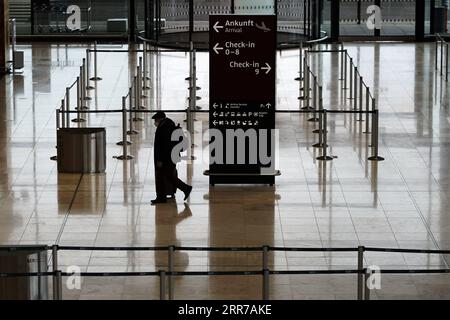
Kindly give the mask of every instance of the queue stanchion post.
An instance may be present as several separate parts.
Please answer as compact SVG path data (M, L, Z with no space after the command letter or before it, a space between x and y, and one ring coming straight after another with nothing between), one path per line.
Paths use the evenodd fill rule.
M313 96L311 100L313 101L312 112L313 110L313 117L307 120L307 121L312 122L317 122L318 120L317 116L318 100L317 98L318 94L318 85L317 76L313 75L313 85L312 83L313 89Z
M97 41L95 41L94 44L94 77L89 80L94 81L101 81L102 79L102 78L98 76L98 56L97 45Z
M159 272L160 284L160 300L166 300L166 273L164 270L160 270Z
M143 57L139 57L138 75L139 79L138 81L140 90L140 95L142 99L146 99L149 97L142 92L145 90L146 90L145 87L145 80L144 82L145 74L143 64ZM141 109L145 109L145 107L144 106L140 106Z
M300 42L299 47L299 76L293 80L302 82L302 76L303 78L302 72L303 66L302 68L303 56L303 42Z
M168 251L168 269L169 273L168 280L168 290L169 300L173 300L174 293L173 290L173 278L171 274L174 270L174 256L175 246L169 246Z
M148 50L147 46L148 46L147 42L144 42L143 51L143 89L146 90L150 90L150 87L148 86L148 82L150 79L148 75L149 74L148 65Z
M348 70L347 65L348 55L347 50L345 50L344 57L345 57L344 60L344 78L343 85L342 89L346 90L347 88L347 76Z
M91 61L90 54L91 56L91 51L90 49L86 49L86 90L92 90L96 88L92 86L90 84L90 73Z
M53 300L61 300L60 292L59 287L60 287L57 270L58 272L58 246L53 244L52 249L52 269L53 273L52 282L53 296Z
M448 77L449 69L448 65L449 61L449 45L447 42L446 47L446 55L445 62L446 60L445 66L446 64L446 69L445 74L446 74L445 78L447 82L448 81Z
M133 89L131 86L129 89L128 99L129 101L129 130L127 131L127 135L135 135L139 134L139 131L134 129L133 108Z
M360 122L365 121L362 119L363 105L363 79L361 75L359 78L359 106L358 110L360 111L358 118L359 123Z
M440 53L440 76L444 75L443 74L443 64L444 54L443 50L444 48L444 44L443 40L441 40Z
M319 102L318 111L319 115L318 120L319 128L313 131L313 133L323 134L322 133L323 130L322 125L322 120L323 102L323 90L322 86L319 85L319 89L318 100L319 98L318 104ZM319 142L320 144L320 141Z
M126 101L127 97L122 97L122 141L118 142L117 145L121 145L122 147L122 154L123 155L115 157L119 160L129 160L133 159L133 155L128 155L128 151L127 146L132 144L132 142L128 141L127 138L127 120Z
M366 268L364 274L364 300L370 300L370 289L369 285L370 277L372 273L370 269L368 268Z
M66 119L66 126L69 127L70 127L70 95L70 89L68 86L66 89L66 96L65 94L66 100L66 111L67 111L65 115L63 115Z
M82 61L82 66L81 71L82 81L83 87L82 85L83 95L83 99L86 101L92 100L92 98L88 96L87 95L87 83L86 78L87 80L86 65L86 58L83 58Z
M317 157L316 159L318 160L325 161L329 161L334 159L332 158L334 157L328 156L327 151L328 146L327 135L327 110L323 109L325 110L322 110L323 115L322 120L323 124L322 133L322 156Z
M140 101L140 95L139 88L137 80L137 76L134 76L133 82L134 98L134 106L133 108L134 112L134 116L133 121L137 122L138 121L142 121L144 120L140 117L139 117Z
M61 118L61 122L62 128L65 128L66 126L66 121L65 117L66 111L65 113L66 109L66 104L65 99L62 99L61 102L61 109L60 107L61 112L60 116Z
M378 151L379 153L379 113L377 109L375 109L373 114L372 115L373 120L372 123L372 156L368 158L368 160L373 161L381 161L385 160L383 157L379 156Z
M363 246L358 246L357 267L358 272L357 275L357 300L362 300L363 298L363 285L364 273L363 275L364 269L364 252L365 250Z
M341 43L340 58L340 81L344 81L344 48L343 43Z
M60 109L56 109L56 129L57 131L60 127Z
M355 65L354 70L354 78L353 85L354 85L353 92L353 99L354 97L353 105L353 109L356 110L357 110L358 96L358 69ZM355 117L355 121L356 119L358 117Z
M350 65L349 72L349 91L350 89L349 95L349 99L353 99L353 58L350 58L349 67Z
M84 122L87 120L83 118L81 118L81 112L80 112L82 108L81 97L81 92L80 77L77 77L76 85L77 95L77 108L76 106L77 112L77 118L72 120L72 122L79 123Z
M269 300L270 294L269 292L270 284L269 261L268 253L269 251L269 246L266 245L262 247L263 259L263 267L262 296L262 300Z
M370 91L369 87L366 87L366 100L365 117L366 118L365 121L366 121L365 126L365 132L362 133L366 134L370 134L369 122L370 106Z
M437 36L436 35L435 48L435 70L438 70L438 60L439 40Z

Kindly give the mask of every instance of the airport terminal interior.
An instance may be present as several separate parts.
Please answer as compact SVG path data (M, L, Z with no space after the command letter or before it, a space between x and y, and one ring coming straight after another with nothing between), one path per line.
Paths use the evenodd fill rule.
M322 299L450 299L450 137L449 34L448 0L364 0L120 0L3 0L0 15L3 28L0 38L0 264L0 299L200 299L262 299L285 300ZM211 37L240 37L228 34L215 17L263 21L264 30L242 26L242 37L249 37L258 46L273 48L257 51L254 59L272 59L276 64L261 62L255 80L273 87L275 105L263 112L274 122L268 126L276 132L271 151L275 167L272 173L224 173L220 181L209 164L208 130L216 126L217 93L239 87L243 93L233 101L248 101L245 92L255 91L254 83L229 76L217 65L227 59L252 59L252 45L241 44L240 53ZM165 203L150 205L156 196L154 152L155 125L152 117L159 109L192 136L192 147L177 167L179 178L194 187L186 202L181 191ZM257 128L263 113L241 109L249 116L243 120L224 115L222 124L245 129L250 122ZM271 92L256 87L259 96L270 96Z

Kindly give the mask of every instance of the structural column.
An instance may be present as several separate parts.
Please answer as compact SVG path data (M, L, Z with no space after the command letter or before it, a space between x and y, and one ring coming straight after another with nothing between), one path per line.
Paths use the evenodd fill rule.
M0 32L0 74L4 74L6 72L7 62L9 58L8 54L9 44L9 31L8 27L9 13L8 0L2 0L0 3L0 25L1 23Z

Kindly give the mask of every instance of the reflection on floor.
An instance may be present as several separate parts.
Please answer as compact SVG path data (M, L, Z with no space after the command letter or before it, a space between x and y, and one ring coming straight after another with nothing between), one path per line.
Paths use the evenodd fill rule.
M450 135L448 85L434 72L433 44L353 44L346 46L378 101L380 113L380 154L387 159L379 163L368 162L367 136L362 133L364 124L347 115L330 116L328 133L331 154L338 158L324 164L314 159L319 151L311 146L317 139L307 115L277 114L277 125L280 130L279 165L282 174L273 188L262 186L209 186L203 171L208 165L197 160L191 165L184 163L178 167L180 177L195 186L190 199L185 205L180 194L175 202L153 207L148 204L154 195L152 140L154 128L150 117L136 124L140 134L132 137L130 152L136 159L127 163L113 159L122 152L116 142L121 140L121 117L116 114L90 114L87 126L105 126L107 131L107 173L103 175L58 174L55 162L48 159L56 154L55 111L66 88L75 80L86 47L38 44L24 47L26 66L24 74L0 80L0 204L0 244L45 244L115 246L158 246L162 245L215 246L354 247L358 245L401 248L450 248ZM152 108L181 109L186 107L188 58L184 53L165 53L151 56L152 86L144 105ZM271 276L271 297L278 299L334 298L354 299L356 295L356 279L354 275L286 276ZM61 251L60 262L63 266L78 265L82 271L151 271L166 267L167 256L162 252L119 252ZM260 276L177 277L175 284L175 299L241 298L260 299ZM135 68L137 57L123 53L100 53L99 74L103 79L90 94L94 99L88 103L91 109L118 109L129 85L129 71ZM158 278L85 278L81 290L68 290L64 285L64 298L98 299L159 298ZM450 298L450 277L443 275L409 275L382 276L382 288L372 293L372 299L397 298ZM176 252L175 270L261 270L261 253L226 253ZM270 269L284 270L356 268L356 253L270 252ZM311 63L324 87L324 106L329 109L348 108L349 100L340 88L336 54L313 55ZM298 82L293 81L298 72L298 50L278 54L278 109L298 109ZM365 266L378 265L383 268L430 268L448 267L446 256L419 254L365 253ZM200 53L198 59L199 106L208 109L208 55ZM196 122L206 129L208 125L205 115L199 114ZM183 123L183 115L171 113L176 122Z

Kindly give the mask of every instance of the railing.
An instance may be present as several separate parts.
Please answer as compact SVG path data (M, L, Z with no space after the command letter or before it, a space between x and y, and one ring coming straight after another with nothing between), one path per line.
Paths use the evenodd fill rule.
M448 67L449 59L449 43L446 42L445 38L443 38L440 34L436 34L435 37L436 38L435 43L435 70L439 72L440 76L445 78L445 82L446 80L448 83L449 65Z
M52 276L53 300L63 300L62 281L62 276L74 276L74 273L62 272L58 265L58 251L167 251L167 267L158 271L138 272L82 272L76 275L83 277L141 277L156 276L160 278L160 300L174 299L174 284L173 277L178 276L239 276L260 275L262 280L261 291L261 300L270 300L270 275L333 275L355 274L357 279L356 292L357 300L369 300L371 289L368 285L369 278L375 271L364 266L364 252L432 254L444 255L450 254L450 250L434 250L367 247L363 246L342 248L317 248L309 247L305 248L293 247L274 247L266 245L259 247L184 247L172 246L150 247L107 247L85 246L64 246L54 245L38 247L42 250L51 251L52 261L52 272L11 273L0 273L0 278ZM174 256L176 251L236 252L257 252L262 253L262 269L253 271L174 271ZM271 252L357 252L357 269L320 270L271 270L269 266L269 254ZM374 273L387 274L450 274L450 269L446 268L436 269L379 269ZM36 249L36 246L0 246L0 251L8 252L27 251L31 249Z

